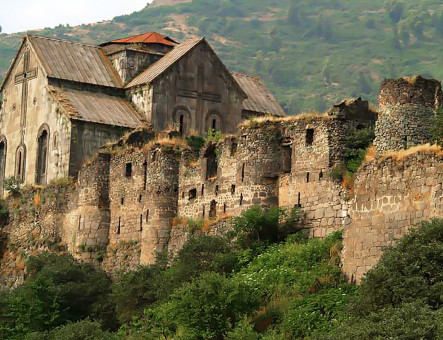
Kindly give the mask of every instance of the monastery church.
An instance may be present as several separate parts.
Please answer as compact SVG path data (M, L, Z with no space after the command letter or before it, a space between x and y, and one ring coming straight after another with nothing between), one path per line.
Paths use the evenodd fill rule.
M0 107L0 190L4 179L13 176L23 182L43 185L55 179L70 176L76 176L83 163L95 153L100 146L117 139L127 130L151 126L154 130L175 129L184 136L195 134L203 135L210 128L232 134L242 120L253 116L270 115L283 116L284 112L262 80L258 77L230 72L224 65L204 38L179 43L168 37L152 32L109 42L96 46L45 37L29 35L24 37L21 45L0 87L3 100Z

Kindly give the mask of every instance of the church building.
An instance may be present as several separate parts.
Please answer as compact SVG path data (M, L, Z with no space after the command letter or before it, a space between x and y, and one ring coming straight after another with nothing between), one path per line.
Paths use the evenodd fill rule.
M44 185L55 179L70 176L76 176L81 167L101 146L117 139L126 131L142 127L151 127L155 130L175 129L185 136L196 134L203 135L209 128L232 134L243 119L263 115L284 116L284 111L259 77L230 72L204 38L194 39L181 43L155 32L112 41L96 46L40 36L26 35L0 87L2 98L0 109L0 190L4 179L13 176L24 183Z

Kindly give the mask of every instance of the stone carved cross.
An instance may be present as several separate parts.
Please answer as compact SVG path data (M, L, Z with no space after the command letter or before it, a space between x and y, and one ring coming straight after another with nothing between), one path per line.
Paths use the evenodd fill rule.
M20 123L22 134L26 125L27 104L28 96L28 81L37 78L37 68L30 69L29 66L30 57L29 50L24 52L23 58L24 62L23 72L15 74L15 85L22 84L22 93L21 114Z
M199 66L197 75L198 81L197 86L197 90L195 91L183 89L178 89L178 95L182 97L193 98L197 99L196 111L197 117L203 117L203 102L208 101L220 103L221 101L221 96L218 94L204 91L205 71L203 66Z

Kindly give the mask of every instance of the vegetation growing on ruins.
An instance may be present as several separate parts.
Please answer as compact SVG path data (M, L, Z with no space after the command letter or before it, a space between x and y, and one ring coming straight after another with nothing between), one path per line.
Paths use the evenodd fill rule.
M431 127L431 131L432 141L438 145L443 146L443 109L441 108L439 109L438 109L433 119Z
M359 129L355 126L350 132L346 139L345 145L344 164L339 164L331 169L330 175L332 179L338 182L343 182L343 184L346 188L351 189L354 175L365 160L367 156L374 139L375 138L374 127L363 128Z
M443 220L433 220L400 240L396 245L385 252L379 264L367 274L360 287L345 283L340 268L341 235L337 232L324 239L308 239L306 232L300 231L285 237L278 237L288 224L297 227L291 218L296 213L277 210L267 211L253 208L234 221L234 234L225 237L194 234L179 252L169 267L166 254L159 254L157 264L121 274L112 282L104 272L89 265L79 263L69 256L58 256L45 253L28 259L27 277L23 285L0 295L0 337L7 339L122 339L222 339L232 340L249 339L255 340L286 339L333 339L416 338L437 339L442 330Z

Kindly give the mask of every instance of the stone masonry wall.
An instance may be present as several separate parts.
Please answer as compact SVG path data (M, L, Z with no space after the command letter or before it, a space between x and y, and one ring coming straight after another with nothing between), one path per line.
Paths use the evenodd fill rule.
M442 93L440 82L432 79L425 79L421 77L415 78L386 79L382 84L379 99L380 111L376 126L376 137L374 143L378 154L382 154L389 151L395 151L430 142L430 131L431 121L436 109L441 105Z
M420 151L400 159L392 158L375 160L367 164L356 174L355 191L355 196L350 203L349 215L351 222L344 232L343 269L351 281L359 282L364 274L378 262L384 247L392 245L394 241L407 233L409 228L416 226L422 221L443 216L443 157L440 151Z

